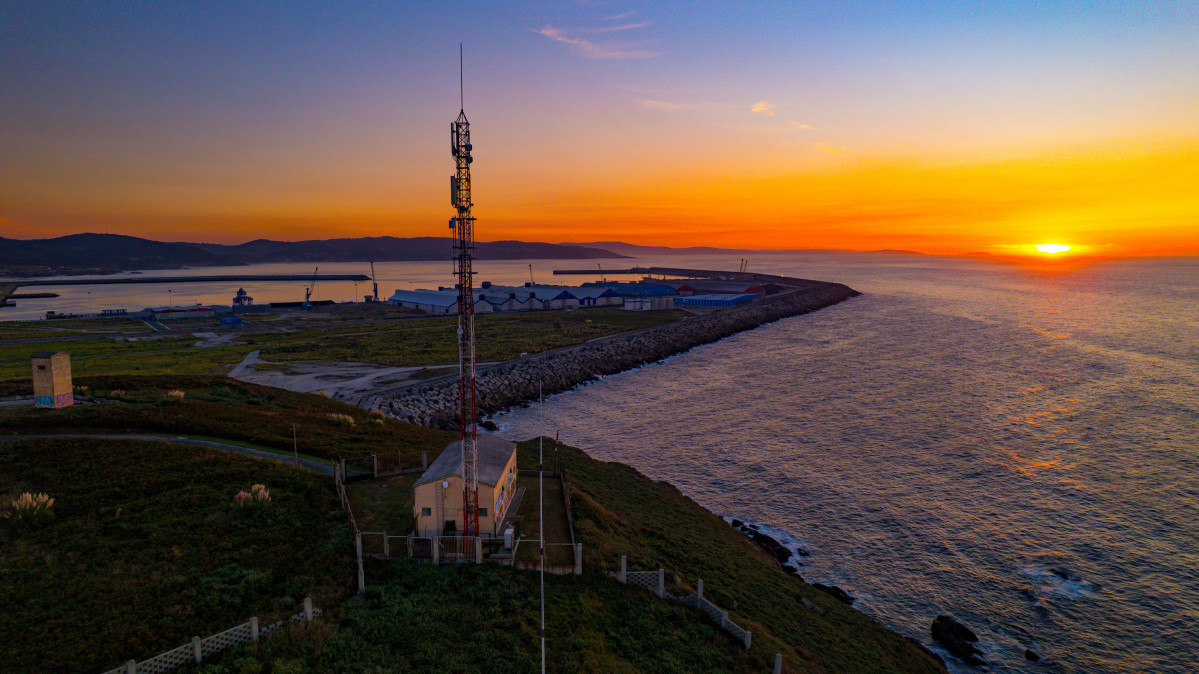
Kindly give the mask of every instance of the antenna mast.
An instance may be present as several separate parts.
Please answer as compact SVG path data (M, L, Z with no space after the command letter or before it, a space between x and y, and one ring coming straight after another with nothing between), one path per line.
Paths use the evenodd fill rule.
M478 466L477 439L477 410L473 282L474 218L472 214L470 166L472 162L469 124L463 106L457 119L451 123L451 145L457 173L451 177L452 204L456 209L456 217L450 220L450 226L456 229L455 255L458 295L459 398L461 442L464 536L479 535L477 470ZM460 43L460 103L464 103L463 92L462 48Z

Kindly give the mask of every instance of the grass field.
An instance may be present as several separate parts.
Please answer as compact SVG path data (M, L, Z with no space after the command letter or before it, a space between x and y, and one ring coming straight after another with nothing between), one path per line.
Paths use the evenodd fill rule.
M28 407L0 408L0 434L136 432L177 434L235 441L292 454L294 424L298 452L307 456L332 459L378 454L382 469L390 469L400 460L405 467L419 465L422 450L434 457L457 435L383 418L356 407L314 395L303 394L211 376L84 377L76 380L89 393L121 402L47 410ZM184 392L183 398L170 397L171 390Z
M456 317L414 320L383 320L326 326L319 320L308 324L236 331L241 344L195 349L199 339L185 332L132 342L114 339L119 333L88 339L20 344L0 344L0 382L10 382L9 387L31 386L30 355L40 351L65 351L72 355L72 373L77 377L147 374L223 374L252 351L258 349L266 361L298 361L309 360L361 362L392 366L428 366L457 362ZM587 341L594 338L678 320L686 313L679 311L632 312L606 308L580 310L480 316L476 322L479 361L502 360ZM0 323L0 339L27 338L26 323ZM59 333L40 333L41 338Z
M55 498L53 519L39 526L24 526L10 519L0 519L0 654L0 672L95 672L182 645L194 635L207 636L259 615L263 621L294 612L308 594L321 606L336 604L351 592L352 541L329 479L272 463L205 449L158 443L103 440L42 440L0 443L0 510L22 491L44 492ZM266 484L272 501L264 507L233 508L232 496L254 484Z

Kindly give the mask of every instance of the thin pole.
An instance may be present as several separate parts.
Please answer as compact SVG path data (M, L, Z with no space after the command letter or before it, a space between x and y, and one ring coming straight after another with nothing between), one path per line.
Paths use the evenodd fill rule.
M545 588L544 584L545 574L544 510L543 505L543 474L544 414L542 384L539 379L539 529L539 534L541 549L540 579L541 587L541 672L544 674L546 670L545 633Z
M296 432L296 427L293 422L293 450L294 454L295 466L298 467L298 444Z
M460 45L460 110L464 110L464 102L463 69L463 47L461 42Z

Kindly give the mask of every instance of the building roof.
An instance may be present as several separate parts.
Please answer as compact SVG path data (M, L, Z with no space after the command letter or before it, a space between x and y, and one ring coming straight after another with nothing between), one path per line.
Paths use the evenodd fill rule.
M46 359L51 358L56 355L60 353L67 355L63 352L55 352L46 351L42 352L37 352L32 354L32 358L42 358Z
M477 478L480 482L494 487L502 476L503 470L516 449L515 443L492 435L480 435L477 440L478 458L478 469ZM448 445L416 482L415 486L444 479L453 476L462 476L461 439Z

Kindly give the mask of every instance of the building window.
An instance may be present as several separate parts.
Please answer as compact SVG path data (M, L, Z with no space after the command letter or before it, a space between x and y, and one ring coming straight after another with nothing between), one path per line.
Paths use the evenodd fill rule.
M423 508L422 507L421 514L424 518L425 517L431 516L431 508L427 507Z
M479 515L480 517L484 517L488 516L488 513L487 508L479 508Z
M44 365L39 365L38 364L37 369L41 371L45 371L46 370L46 366Z

